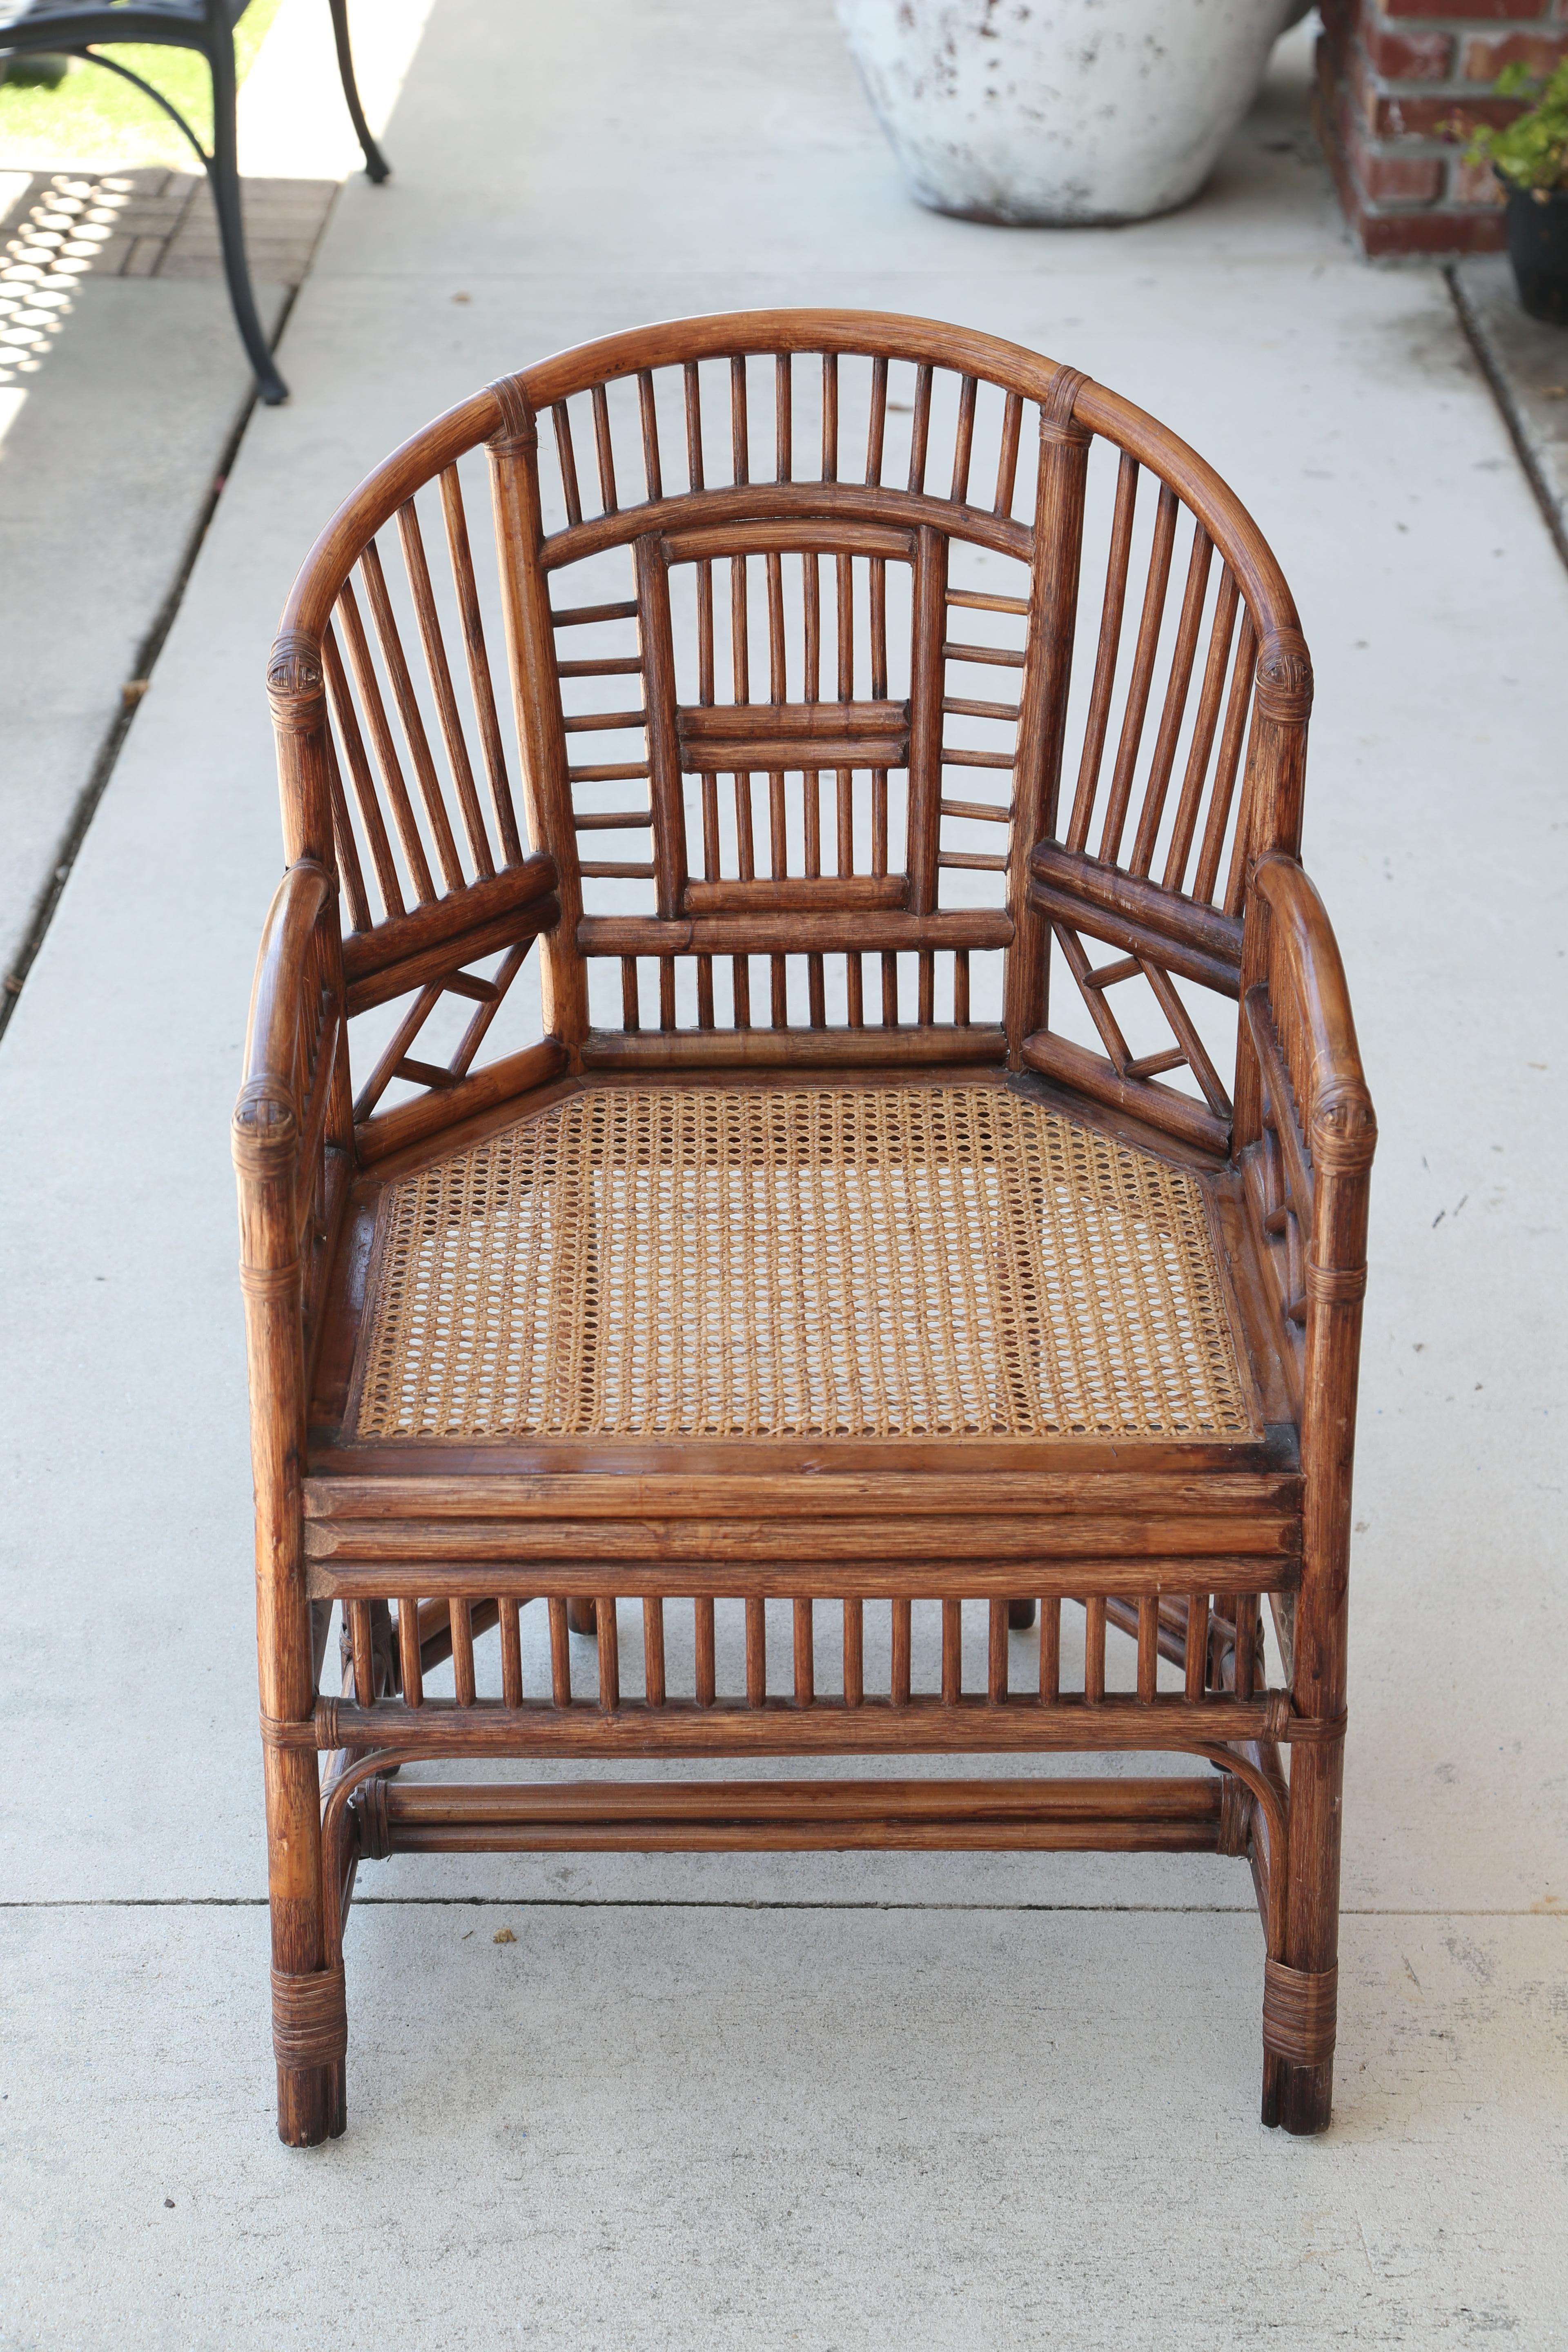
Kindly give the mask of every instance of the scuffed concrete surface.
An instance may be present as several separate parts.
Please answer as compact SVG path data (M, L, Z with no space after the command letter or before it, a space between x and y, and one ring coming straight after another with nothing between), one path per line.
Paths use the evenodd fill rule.
M14 1913L0 1930L24 2027L7 2055L5 2345L103 2347L302 2342L323 2325L453 2352L479 2344L904 2347L1063 2343L1207 2352L1225 2345L1562 2345L1562 2246L1568 2231L1568 1930L1553 1920L1348 1920L1342 1963L1357 1991L1342 2027L1338 2120L1329 2141L1295 2143L1258 2125L1257 1930L1246 1919L982 1910L507 1909L370 1906L353 1924L351 2126L344 2140L302 2155L273 2140L264 2033L265 1916L258 1909ZM61 1960L93 1990L68 2033L49 2026Z
M1563 1733L1563 982L1568 583L1439 276L1358 268L1307 142L1299 41L1199 205L1137 232L1003 233L922 215L905 199L824 3L596 0L573 11L439 0L388 135L397 179L344 190L284 341L292 406L254 416L189 593L0 1056L5 1771L0 1781L0 1889L10 1950L0 2119L5 2346L290 2342L331 2326L433 2344L1447 2345L1563 2339L1568 1757ZM1357 1491L1338 2116L1324 2141L1288 2145L1257 2126L1261 1946L1242 1869L1212 1859L899 1856L402 1861L368 1870L350 1935L350 2136L294 2155L272 2139L244 1384L227 1130L257 933L280 861L261 664L289 577L319 525L365 467L442 404L552 347L641 318L774 299L877 303L989 326L1082 365L1168 418L1232 479L1279 552L1318 664L1306 852L1342 939L1380 1120Z

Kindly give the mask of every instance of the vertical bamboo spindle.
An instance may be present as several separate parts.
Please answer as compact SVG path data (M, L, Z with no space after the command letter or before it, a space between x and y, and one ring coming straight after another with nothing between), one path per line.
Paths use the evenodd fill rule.
M813 1601L808 1598L795 1600L793 1610L794 1654L794 1700L797 1706L809 1706L815 1703L815 1668Z
M942 1605L942 1696L944 1704L955 1705L962 1695L962 1601L958 1599L944 1599Z
M362 1706L373 1706L375 1696L370 1603L366 1601L353 1601L347 1604L353 1669L353 1681L356 1703Z
M1008 1604L1005 1599L992 1599L989 1608L988 1650L988 1697L991 1704L997 1704L1005 1699L1008 1692Z
M888 362L886 354L873 358L868 432L865 483L868 488L879 488L881 483L887 407Z
M547 1603L552 1662L552 1701L557 1709L572 1706L570 1633L566 1599L552 1597Z
M1240 998L1245 1006L1249 990L1268 981L1269 916L1267 900L1249 886L1259 858L1274 848L1299 858L1308 726L1312 695L1312 675L1305 644L1298 633L1281 633L1268 639L1259 654L1237 845L1248 883L1245 902ZM1260 1102L1258 1060L1247 1045L1245 1020L1237 1062L1233 1118L1233 1150L1237 1154L1259 1139ZM1244 629L1238 661L1250 634Z
M1138 1696L1141 1702L1149 1703L1154 1699L1157 1690L1159 1602L1156 1595L1147 1594L1140 1597L1138 1607Z
M1189 1596L1184 1656L1185 1669L1185 1696L1190 1700L1199 1700L1204 1696L1207 1685L1209 1623L1209 1599L1206 1593Z
M1048 999L1049 927L1028 899L1028 860L1034 846L1055 829L1078 599L1089 434L1073 421L1074 404L1085 379L1077 370L1062 369L1040 408L1040 447L1026 663L1020 705L1007 879L1008 909L1016 929L1006 958L1004 1013L1010 1068L1019 1068L1023 1038L1045 1025Z
M945 669L942 649L947 620L948 541L942 533L922 525L917 535L914 578L909 765L908 865L910 909L927 914L936 908L940 839L942 748L942 707Z
M1060 1696L1060 1599L1054 1596L1045 1596L1040 1604L1039 1653L1039 1701L1042 1706L1055 1705Z
M658 914L668 919L679 915L686 886L688 866L683 784L676 728L675 658L667 569L656 539L648 534L635 541L635 557L647 734Z
M582 917L582 894L547 579L540 561L543 537L538 475L538 435L533 411L515 379L506 378L493 387L502 413L502 425L489 444L496 528L500 554L507 642L518 738L522 750L524 797L531 844L550 853L557 866L561 923L540 940L543 1026L566 1047L572 1069L578 1069L588 1023L585 970L576 948L576 929Z
M664 1601L660 1597L649 1597L643 1600L645 1689L648 1706L661 1706L666 1703L667 1690L665 1648Z
M1105 1693L1106 1608L1103 1596L1091 1596L1085 1602L1085 1696L1088 1703L1098 1704L1103 1700Z
M911 1648L911 1601L908 1599L895 1598L891 1604L891 1649L890 1697L894 1706L908 1706L910 1696Z
M766 1634L765 1601L753 1595L745 1601L745 1664L747 1702L750 1706L759 1707L764 1705L766 1697Z
M401 1683L405 1705L417 1707L423 1701L421 1649L418 1626L418 1605L416 1600L405 1597L398 1603L397 1624Z
M864 1703L864 1601L857 1597L846 1599L843 1604L844 1694L846 1706L856 1708Z
M514 1599L501 1599L499 1620L501 1652L503 1705L511 1709L520 1708L523 1702L523 1687L521 1644L520 1603Z
M595 1611L599 1681L599 1704L602 1710L616 1710L620 1705L617 1604L614 1597L600 1595Z
M1259 1617L1258 1596L1251 1592L1235 1596L1235 1695L1239 1699L1251 1700L1256 1690L1257 1639Z
M712 1598L698 1598L694 1604L695 1624L695 1677L697 1704L705 1707L714 1705L716 1691L715 1643L715 1605Z
M639 412L643 447L646 495L650 503L660 500L663 495L662 471L652 371L645 368L637 372Z
M457 1704L462 1707L473 1706L476 1699L475 1667L471 1613L472 1603L465 1599L453 1599L448 1605L453 1650L454 1683Z

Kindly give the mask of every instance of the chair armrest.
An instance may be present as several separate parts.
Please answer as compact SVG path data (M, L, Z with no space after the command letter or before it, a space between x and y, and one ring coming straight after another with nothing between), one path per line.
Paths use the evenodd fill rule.
M1335 1732L1343 1725L1351 1503L1371 1166L1377 1135L1339 953L1321 899L1295 858L1276 851L1259 859L1248 904L1243 964L1244 1053L1247 1090L1244 1126L1242 1076L1238 1070L1237 1140L1248 1149L1247 1187L1272 1242L1285 1326L1305 1326L1300 1364L1303 1527L1303 1579L1292 1610L1288 1652L1295 1711Z
M1270 852L1257 866L1254 883L1269 912L1264 992L1279 1039L1314 1165L1344 1173L1370 1169L1376 1141L1375 1118L1363 1075L1342 964L1323 902L1301 866L1283 852Z
M342 985L333 879L321 864L304 859L285 873L264 924L254 982L240 1093L233 1118L233 1151L240 1190L243 1265L248 1273L298 1277L307 1230L321 1203L321 1180L330 1126L341 1142L348 1127Z
M245 1047L243 1087L247 1089L273 1079L285 1094L292 1095L295 1076L295 1044L309 952L317 925L332 895L332 882L324 866L305 859L286 871L269 907L259 944Z
M1269 1231L1285 1233L1290 1277L1284 1308L1289 1321L1310 1326L1314 1302L1358 1303L1364 1289L1367 1184L1376 1140L1375 1118L1363 1075L1342 965L1326 911L1315 888L1295 858L1272 851L1258 863L1244 962L1243 1014L1258 1083L1244 1120L1238 1116L1238 1142L1259 1139L1271 1160L1263 1213Z

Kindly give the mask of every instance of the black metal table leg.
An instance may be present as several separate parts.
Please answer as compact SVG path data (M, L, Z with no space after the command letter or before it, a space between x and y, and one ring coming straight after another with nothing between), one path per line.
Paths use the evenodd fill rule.
M218 221L225 272L236 321L254 370L261 400L274 405L289 398L288 386L279 373L255 306L246 253L237 164L237 94L232 41L226 37L215 42L206 52L212 77L214 109L214 147L206 166Z
M366 173L373 183L381 184L390 175L390 168L370 131L360 99L353 67L347 16L347 0L329 0L343 93L350 118L363 154Z

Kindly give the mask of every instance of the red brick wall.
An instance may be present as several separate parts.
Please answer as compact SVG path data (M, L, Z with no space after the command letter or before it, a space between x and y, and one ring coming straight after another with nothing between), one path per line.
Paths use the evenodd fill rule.
M1470 168L1462 162L1462 142L1444 129L1457 117L1503 124L1521 110L1522 101L1498 101L1489 89L1505 65L1521 58L1536 72L1549 72L1568 52L1568 0L1321 0L1324 30L1318 47L1319 123L1347 215L1368 255L1453 255L1496 249L1503 243L1500 196L1489 166Z

